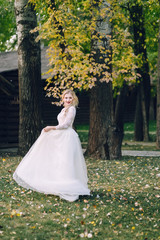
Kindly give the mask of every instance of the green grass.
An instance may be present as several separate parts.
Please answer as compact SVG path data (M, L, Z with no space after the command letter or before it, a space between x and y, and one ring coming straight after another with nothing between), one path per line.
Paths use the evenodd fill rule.
M77 131L80 130L84 130L88 131L89 129L89 125L76 125L76 129Z
M127 141L131 143L133 141L134 137L134 123L125 123L124 126L124 135L123 142ZM149 124L149 142L156 142L156 121L150 121ZM143 142L142 141L141 146L138 142L136 146L136 144L130 145L129 146L130 149L139 150L157 150L155 145L154 148L152 144L147 146L143 144ZM128 147L127 145L123 145L124 150L125 149L128 149ZM126 146L127 148L125 148Z
M124 136L123 140L126 141L133 141L134 137L134 132L126 132L128 131L124 132ZM149 134L149 141L151 142L155 142L156 140L156 133L151 133L153 134Z
M134 131L134 123L130 122L129 123L125 123L124 126L124 132L130 131Z
M156 143L152 143L136 142L130 141L132 142L126 141L127 142L123 141L122 146L122 150L130 150L145 151L157 151Z
M149 131L157 132L156 131L156 121L150 121L149 124Z
M77 131L77 132L82 143L85 143L83 142L87 143L88 141L88 131L83 132L79 131Z
M12 180L12 175L21 158L19 157L0 157L1 167L0 173L1 179L1 210L0 237L4 240L19 239L34 240L32 239L43 240L65 240L80 239L119 240L146 240L160 239L160 231L159 227L160 219L160 186L158 174L160 173L159 168L160 158L132 157L124 157L119 161L110 161L90 159L86 160L88 169L89 187L91 190L91 197L82 196L77 202L70 203L55 196L42 194L21 188Z
M129 123L125 123L124 126L124 132L130 131L134 131L134 123L132 122L127 122ZM149 131L152 132L156 132L156 121L150 121L149 124Z
M134 123L132 122L127 122L129 123L124 123L124 132L133 132L134 130ZM149 124L149 132L155 132L156 134L156 121L150 121ZM88 131L89 129L89 125L76 125L76 130L79 131L84 130Z

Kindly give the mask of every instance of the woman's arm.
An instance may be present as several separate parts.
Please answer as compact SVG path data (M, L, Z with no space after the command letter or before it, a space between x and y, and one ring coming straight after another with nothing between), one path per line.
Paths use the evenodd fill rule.
M56 126L48 126L43 129L46 133L47 132L51 130L56 130Z

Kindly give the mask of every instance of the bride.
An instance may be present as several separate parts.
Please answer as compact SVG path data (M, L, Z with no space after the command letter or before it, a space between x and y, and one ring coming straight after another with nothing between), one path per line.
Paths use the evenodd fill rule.
M77 200L79 197L79 195L90 195L90 191L87 185L88 180L87 175L87 170L85 161L82 150L80 141L77 133L73 130L72 126L76 113L76 107L78 104L78 99L74 92L70 89L65 91L62 95L62 99L64 107L59 114L57 118L58 120L58 126L48 126L43 129L39 137L22 160L13 175L14 180L22 187L46 194L50 194L57 195L61 198L71 202Z

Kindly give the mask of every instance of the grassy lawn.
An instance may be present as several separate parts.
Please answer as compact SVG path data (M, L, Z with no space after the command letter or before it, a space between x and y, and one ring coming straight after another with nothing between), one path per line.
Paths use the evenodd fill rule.
M125 123L124 126L124 141L132 141L134 138L134 123L130 122L132 123ZM149 136L150 142L155 142L156 140L156 121L150 121L149 124Z
M88 168L89 186L91 190L91 197L82 196L78 201L71 203L59 199L59 197L49 195L45 195L21 188L12 180L12 175L21 158L19 157L6 157L0 156L1 166L1 209L0 238L7 240L15 239L38 240L62 240L83 239L118 240L155 240L160 239L160 176L157 174L160 174L160 158L132 157L124 157L119 161L109 161L90 159L86 160Z
M128 122L130 123L125 123L124 125L124 129L125 133L127 131L134 131L134 123L132 122ZM156 121L150 121L149 124L149 131L152 132L156 132Z
M156 144L155 142L146 142L148 143L142 142L126 141L124 140L122 144L122 150L130 150L145 151L157 151Z

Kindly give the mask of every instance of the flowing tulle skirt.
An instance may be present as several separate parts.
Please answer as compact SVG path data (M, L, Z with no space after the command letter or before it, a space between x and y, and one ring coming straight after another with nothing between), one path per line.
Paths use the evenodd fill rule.
M34 190L35 191L47 194L51 194L60 196L60 197L69 201L74 201L79 198L79 195L90 195L90 191L87 185L88 180L87 175L87 171L85 161L82 150L81 145L79 138L77 134L71 127L67 129L59 130L53 130L46 132L42 131L40 136L23 159L17 168L13 175L13 177L18 184L25 188Z

